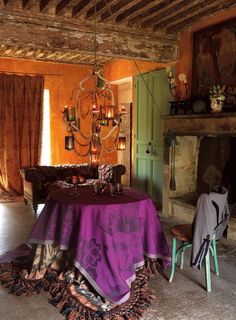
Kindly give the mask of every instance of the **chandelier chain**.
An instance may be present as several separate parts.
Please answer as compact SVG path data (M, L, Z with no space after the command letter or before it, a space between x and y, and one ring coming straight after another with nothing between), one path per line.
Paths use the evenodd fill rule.
M137 62L133 56L132 52L131 52L127 43L127 39L126 41L124 37L123 36L124 42L124 43L129 54L129 55L134 63L139 75L144 83L145 86L153 102L155 107L156 107L158 111L161 116L163 115L158 104L149 87L137 63ZM106 7L112 17L113 14L110 7L107 2L107 0L105 0L105 3ZM118 39L121 39L121 34L120 30L116 28L117 30L118 35ZM113 29L115 29L114 24L113 18L112 20L112 25Z

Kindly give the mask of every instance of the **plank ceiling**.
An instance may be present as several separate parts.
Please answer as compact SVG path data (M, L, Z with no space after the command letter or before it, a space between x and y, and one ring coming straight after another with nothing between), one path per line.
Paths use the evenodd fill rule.
M236 0L123 0L0 0L0 57L13 57L45 61L52 61L65 63L86 64L103 64L108 61L120 58L134 58L149 61L166 62L173 61L177 58L179 33L189 27L194 23L213 15L219 13L236 6Z

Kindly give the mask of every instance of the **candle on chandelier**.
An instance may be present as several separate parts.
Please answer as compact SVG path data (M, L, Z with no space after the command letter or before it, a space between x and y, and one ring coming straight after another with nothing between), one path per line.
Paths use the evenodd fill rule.
M126 137L121 136L118 138L117 149L118 150L125 150L126 148Z
M108 105L106 108L106 114L105 114L107 119L112 119L114 118L115 108L113 105Z
M65 136L65 149L70 151L74 149L74 137L72 136Z
M100 133L101 129L101 126L98 124L97 123L95 130L96 133Z
M100 109L98 105L94 104L93 103L91 110L92 113L99 113L100 111Z
M101 114L101 118L100 125L103 126L108 126L109 124L109 120L107 120L104 113Z
M120 109L120 111L122 114L126 114L127 112L126 108L123 104Z
M91 153L95 153L94 154L98 153L100 148L100 144L99 140L94 139L96 140L91 140L90 149Z
M98 165L100 162L100 153L91 153L90 157L91 155L91 164L94 165Z
M76 112L75 107L69 107L68 109L67 116L67 120L70 121L75 121L76 119L76 115L75 117Z

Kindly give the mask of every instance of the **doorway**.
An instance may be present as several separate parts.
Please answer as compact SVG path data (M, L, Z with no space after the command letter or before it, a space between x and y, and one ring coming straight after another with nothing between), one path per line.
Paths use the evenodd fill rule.
M134 179L133 183L134 187L150 195L159 208L162 206L163 167L163 148L162 125L162 116L169 113L169 88L165 69L154 71L135 77L134 82L134 149Z

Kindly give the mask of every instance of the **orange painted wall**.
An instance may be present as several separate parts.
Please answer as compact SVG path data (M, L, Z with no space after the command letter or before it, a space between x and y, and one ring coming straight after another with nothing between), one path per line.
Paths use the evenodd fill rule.
M140 73L144 73L155 70L165 68L167 64L153 62L139 61L141 60L134 61L130 59L130 60L121 59L114 62L108 63L107 63L104 69L104 72L106 76L110 81L114 81L138 75L140 70Z
M65 126L62 119L62 111L67 104L73 88L77 87L81 79L88 75L88 66L41 62L6 58L0 58L0 72L8 72L41 74L45 75L45 89L49 89L50 93L51 130L51 143L52 149L51 156L52 164L67 163L80 163L89 161L88 157L84 158L77 155L73 152L69 152L64 149L64 137L66 133ZM181 34L179 45L179 58L175 65L175 74L185 73L191 85L192 65L192 46L193 32L203 29L207 27L231 18L236 17L236 8L223 13L219 14L194 25L191 29ZM167 64L141 61L136 61L138 68L133 60L123 60L125 59L106 64L104 72L106 78L111 81L119 80L128 77L132 77L139 74L139 72L143 73L163 68L168 66ZM105 162L115 163L117 160L117 152L108 153L102 153L102 161ZM82 121L82 127L90 130L90 124L87 128L87 123Z
M179 73L185 73L190 84L190 88L189 92L191 92L191 82L194 81L194 76L192 80L192 66L193 44L193 33L195 32L216 24L232 18L236 17L236 8L227 11L213 16L198 23L192 25L191 29L181 34L180 38L179 47L179 59L175 66L175 76L178 76ZM176 77L176 81L178 84L178 80Z
M193 25L189 30L180 34L179 47L179 57L177 61L169 64L160 63L152 62L148 62L137 60L135 65L134 60L120 60L106 64L105 71L106 76L110 81L114 81L122 79L128 77L132 77L138 75L140 71L140 73L144 73L155 70L165 68L165 66L168 70L171 65L175 66L175 79L178 86L180 85L178 78L179 73L185 73L188 81L190 85L189 92L190 94L191 90L192 66L193 44L192 45L193 37L193 33L199 30L206 28L210 26L232 18L236 16L236 7L223 13L218 14L211 17Z
M65 105L67 105L73 88L78 87L79 81L89 75L88 66L41 62L6 58L0 58L0 72L26 73L41 74L45 75L45 89L50 90L50 107L51 143L51 160L52 164L73 163L80 163L89 162L88 157L81 157L76 155L74 151L67 151L64 147L64 138L66 134L65 126L62 117L62 113ZM117 159L117 152L115 151L111 153L102 153L102 162L116 163ZM91 127L89 123L81 119L81 126L84 130L89 131Z

